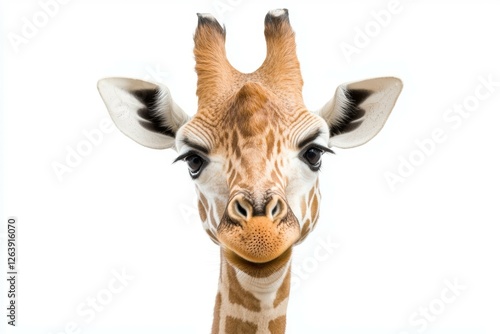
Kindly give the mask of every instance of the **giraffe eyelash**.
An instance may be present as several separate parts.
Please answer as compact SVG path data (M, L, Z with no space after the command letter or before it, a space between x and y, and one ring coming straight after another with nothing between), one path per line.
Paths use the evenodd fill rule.
M194 154L196 152L192 151L189 151L177 157L172 163L172 164L177 162L183 160L190 155Z
M177 162L179 161L183 161L188 157L192 155L196 155L200 156L203 160L207 161L208 160L204 154L199 152L195 150L189 150L189 151L183 154L182 154L176 158L175 159L172 163L172 164Z
M323 152L324 153L332 154L336 154L333 150L329 148L319 144L311 143L303 148L300 152L304 152L312 148L316 148Z

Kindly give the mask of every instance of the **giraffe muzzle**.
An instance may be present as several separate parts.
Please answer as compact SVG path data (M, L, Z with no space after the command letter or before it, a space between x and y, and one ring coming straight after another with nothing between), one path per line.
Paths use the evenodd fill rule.
M230 200L218 229L217 236L223 247L233 252L237 255L245 260L256 263L263 263L271 261L277 258L290 248L298 239L300 235L299 223L286 202L281 196L275 194L267 197L266 200L260 203L241 193L236 195Z

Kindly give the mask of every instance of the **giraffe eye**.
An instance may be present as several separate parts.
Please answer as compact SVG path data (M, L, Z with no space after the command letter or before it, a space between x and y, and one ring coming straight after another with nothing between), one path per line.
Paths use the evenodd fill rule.
M321 165L321 157L324 152L324 151L316 147L311 147L307 149L306 149L304 153L302 155L302 160L308 164L312 171L318 171Z
M203 158L196 154L192 154L183 159L187 163L189 172L192 178L194 179L198 177L202 170L205 164L205 160Z

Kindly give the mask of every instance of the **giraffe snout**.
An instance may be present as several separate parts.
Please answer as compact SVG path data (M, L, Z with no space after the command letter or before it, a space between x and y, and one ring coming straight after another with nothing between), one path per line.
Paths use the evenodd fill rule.
M274 260L285 252L296 242L300 235L299 223L283 198L275 193L258 200L244 193L239 193L230 200L217 232L217 238L225 249L248 261L256 263L264 263Z

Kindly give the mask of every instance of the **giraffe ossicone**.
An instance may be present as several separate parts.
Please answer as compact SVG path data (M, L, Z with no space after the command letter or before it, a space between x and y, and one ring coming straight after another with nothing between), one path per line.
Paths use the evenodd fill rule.
M402 88L401 80L393 77L382 77L344 84L338 87L332 99L318 112L311 112L305 107L302 96L302 79L293 33L286 8L268 12L265 20L266 58L256 72L245 74L238 71L227 61L225 49L225 29L210 14L198 14L198 26L194 36L197 82L198 110L191 118L174 102L167 87L160 84L125 78L107 78L99 81L98 89L115 124L125 135L145 146L158 149L173 148L180 154L175 161L185 161L197 192L199 213L204 229L221 250L221 272L215 306L212 333L284 333L290 282L290 268L292 248L305 239L318 221L320 198L318 175L323 154L331 152L330 147L350 148L366 143L381 130L393 108Z

